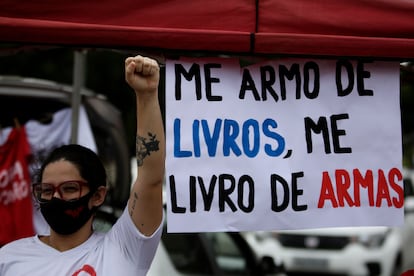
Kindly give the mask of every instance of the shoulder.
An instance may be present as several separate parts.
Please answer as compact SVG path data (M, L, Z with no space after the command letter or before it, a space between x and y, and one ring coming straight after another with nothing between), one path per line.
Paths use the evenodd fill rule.
M125 236L126 235L131 238L136 238L142 240L148 240L148 241L153 239L157 240L162 233L163 224L164 222L165 216L164 211L160 224L153 234L149 236L147 236L140 232L138 228L135 225L128 211L127 207L126 207L123 212L122 214L115 224L111 231L116 232L123 232Z
M34 248L38 243L38 239L36 236L32 236L34 237L23 238L9 243L0 248L0 260L3 260L8 256L20 255L21 253L29 248Z
M0 248L0 251L9 250L11 250L17 248L21 248L24 246L25 246L38 242L35 240L38 240L37 236L31 236L33 237L22 238L11 242L7 244Z
M139 231L132 220L126 208L125 208L122 214L113 226L105 236L105 240L110 243L115 244L116 247L123 248L122 251L126 248L133 251L138 250L144 246L149 246L150 243L156 245L159 243L162 233L163 227L163 223L160 224L158 229L150 236L146 236Z
M104 251L107 252L115 258L120 258L127 263L136 267L148 269L154 257L161 238L163 228L163 224L161 223L158 229L150 236L146 236L140 232L133 222L126 208L123 213L111 229L105 236Z

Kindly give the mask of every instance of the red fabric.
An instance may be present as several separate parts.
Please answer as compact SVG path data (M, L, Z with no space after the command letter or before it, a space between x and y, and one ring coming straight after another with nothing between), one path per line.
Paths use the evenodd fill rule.
M285 1L261 0L259 8L259 33L277 33L347 36L369 37L376 38L414 38L413 24L414 5L414 1L396 0L349 0L345 1L319 0L310 1L306 0L293 0Z
M121 0L115 1L81 0L58 2L49 0L37 1L22 0L24 1L4 0L0 2L0 41L8 41L72 45L118 47L122 46L133 47L146 47L160 49L236 52L246 52L250 50L250 35L255 29L255 2L248 0L215 0L207 1L199 0L185 1L173 0L165 1L159 0L147 1Z
M304 54L309 53L319 55L334 55L394 57L414 57L414 2L402 0L351 0L343 1L321 0L311 1L303 0L276 1L272 0L260 0L259 5L259 27L256 39L256 52L271 53Z
M0 17L0 41L19 42L46 44L53 44L73 46L78 46L123 47L145 48L175 50L204 51L241 52L248 52L250 49L250 34L241 32L201 30L185 29L168 29L141 27L128 27L101 25L95 25L63 22L32 20L9 18Z
M414 276L414 270L409 270L405 272L400 275L401 276Z
M30 175L28 169L28 158L30 154L30 147L26 135L24 127L13 129L9 135L8 139L0 148L0 216L1 220L0 227L0 246L17 239L34 235L31 189L30 184Z
M339 36L311 35L283 34L259 33L256 36L256 52L264 54L280 53L298 55L316 55L339 56L356 56L369 57L392 58L401 59L414 57L414 39L400 39L382 38L360 37Z
M213 0L209 1L197 0L188 1L172 0L135 1L131 0L104 1L92 0L79 0L58 2L50 0L33 1L27 0L1 0L0 5L0 41L82 46L150 48L166 51L170 50L209 51L254 54L282 54L385 57L398 58L414 58L414 24L412 18L414 11L414 2L403 0L350 0L346 1L334 0L257 0Z
M200 0L185 1L179 0L156 0L146 1L124 0L111 1L89 0L56 1L50 0L33 1L29 0L1 0L0 5L0 16L22 19L47 20L66 23L95 24L109 27L113 26L147 28L160 28L227 31L238 32L254 32L255 24L255 2L250 0L212 0L208 1Z

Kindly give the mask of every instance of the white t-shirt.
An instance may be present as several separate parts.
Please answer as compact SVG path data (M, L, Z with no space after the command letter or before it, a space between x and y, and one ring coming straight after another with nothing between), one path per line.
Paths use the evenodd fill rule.
M36 120L28 120L25 124L27 138L32 149L32 153L36 155L40 154L47 155L53 148L69 143L71 137L72 115L72 108L63 108L63 109L56 111L53 115L52 121L46 124L40 122ZM89 120L87 113L83 105L81 105L79 110L78 133L77 139L78 143L96 152L97 152L97 147ZM8 136L12 129L12 127L8 127L1 130L0 135L0 144L2 144L6 141Z
M140 233L135 226L126 209L125 209L122 215L108 233L94 233L89 239L79 246L67 251L61 252L45 244L36 236L22 239L12 242L0 249L0 276L43 276L47 275L66 276L116 276L120 275L125 276L135 276L146 275L154 256L162 234L162 223L152 236L147 237Z

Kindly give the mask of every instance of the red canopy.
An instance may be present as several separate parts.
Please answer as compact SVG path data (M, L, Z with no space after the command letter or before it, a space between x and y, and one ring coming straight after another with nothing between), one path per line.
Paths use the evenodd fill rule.
M46 0L34 1L26 0L0 0L0 41L90 47L110 47L151 48L167 51L172 50L204 52L209 51L225 53L250 54L320 55L329 56L360 56L394 58L414 58L414 1L406 0L288 0L208 0L193 0L189 1L169 0L157 0L147 1L125 0L109 1L87 0L58 1Z

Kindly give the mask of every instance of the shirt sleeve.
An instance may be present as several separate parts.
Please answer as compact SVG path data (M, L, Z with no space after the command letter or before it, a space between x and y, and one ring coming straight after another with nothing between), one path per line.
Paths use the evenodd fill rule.
M150 236L146 236L140 232L133 222L128 212L128 207L126 207L121 216L108 233L107 236L108 242L112 243L119 247L121 254L123 254L127 261L129 261L137 265L141 269L149 268L154 257L161 238L163 228L165 213L163 213L163 218L157 230Z

